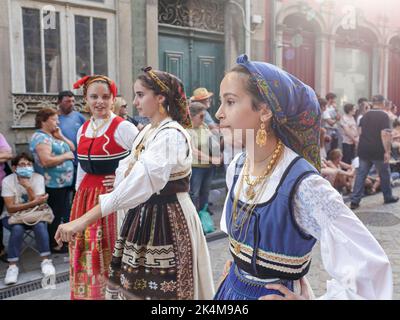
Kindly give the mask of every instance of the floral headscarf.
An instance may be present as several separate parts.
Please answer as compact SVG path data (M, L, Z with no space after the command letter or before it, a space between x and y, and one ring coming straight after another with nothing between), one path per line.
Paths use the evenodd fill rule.
M246 55L242 55L237 58L237 63L247 69L250 73L253 81L256 83L261 96L273 113L273 129L284 144L306 159L319 171L321 167L320 150L319 140L321 121L321 113L317 97L313 89L292 75L273 65L263 62L251 62Z

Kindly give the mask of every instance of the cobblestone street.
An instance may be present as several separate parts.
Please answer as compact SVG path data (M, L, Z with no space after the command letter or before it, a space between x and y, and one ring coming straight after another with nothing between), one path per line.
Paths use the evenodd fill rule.
M392 265L394 285L394 299L400 300L400 286L399 282L400 274L400 253L398 248L400 247L400 203L388 205L383 205L383 200L382 193L362 199L360 208L355 211L357 215L381 244L388 256ZM225 236L224 238L208 242L210 252L213 271L214 283L217 284L222 272L224 264L231 257L228 251L228 241ZM314 249L312 265L308 277L316 297L324 294L326 287L326 281L330 279L329 275L325 271L322 263L319 244ZM69 282L64 282L57 285L56 290L38 290L15 296L8 299L13 300L23 300L27 299L42 300L56 300L69 299ZM214 220L217 227L220 214L217 210L221 211L221 202L218 202L215 208ZM393 193L400 196L400 188L396 188Z

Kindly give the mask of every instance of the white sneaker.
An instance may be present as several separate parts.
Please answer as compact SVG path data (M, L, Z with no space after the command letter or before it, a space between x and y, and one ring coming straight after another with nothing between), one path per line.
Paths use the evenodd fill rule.
M53 275L55 275L56 272L54 267L52 263L52 260L48 259L46 259L42 261L41 266L42 273L46 276Z
M8 285L17 283L18 279L19 270L18 266L14 265L10 265L8 269L7 270L6 276L4 280L5 284Z

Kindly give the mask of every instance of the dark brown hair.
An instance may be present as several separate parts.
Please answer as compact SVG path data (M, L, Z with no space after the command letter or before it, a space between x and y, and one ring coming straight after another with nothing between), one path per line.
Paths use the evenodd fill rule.
M257 84L253 78L250 73L244 66L240 65L236 65L227 73L238 73L238 74L246 77L245 84L245 89L252 99L252 108L255 112L260 110L260 104L265 103L258 89Z
M177 122L182 124L182 120L186 115L183 114L184 110L180 110L179 106L176 105L176 101L177 101L183 96L181 96L184 92L184 87L182 82L177 78L169 73L156 70L152 70L157 76L168 88L168 92L163 91L150 76L146 73L140 75L137 79L141 82L144 87L154 92L154 95L161 95L165 97L165 102L164 100L163 106L171 118Z
M207 109L206 108L203 103L197 102L191 102L189 106L189 109L191 117L194 117L203 111Z
M327 156L327 159L331 161L335 161L337 159L341 156L343 156L343 154L341 150L339 149L334 149L330 151L329 152Z
M13 166L17 166L21 159L23 159L27 160L32 163L34 162L34 161L31 155L23 152L14 157L11 161L11 165Z
M57 115L57 111L51 108L43 108L36 114L35 121L35 127L38 129L42 128L42 123L47 121L51 116Z
M344 112L347 114L349 114L354 108L354 104L348 103L349 104L345 104L343 108L344 108Z

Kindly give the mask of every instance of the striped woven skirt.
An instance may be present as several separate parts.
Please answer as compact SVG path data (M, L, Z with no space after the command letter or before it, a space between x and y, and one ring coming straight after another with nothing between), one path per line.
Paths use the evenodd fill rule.
M194 283L192 242L189 227L182 208L176 194L163 196L155 194L145 203L131 210L126 214L114 251L111 263L109 282L106 295L106 299L154 300L194 299Z
M116 218L116 214L114 213L104 218L101 218L87 228L82 234L77 236L74 241L70 243L69 249L70 253L70 276L71 300L103 300L105 297L105 292L108 276L108 272L113 250L117 235ZM102 183L105 177L86 174L74 198L71 214L71 221L77 219L98 204L98 196L107 192Z

